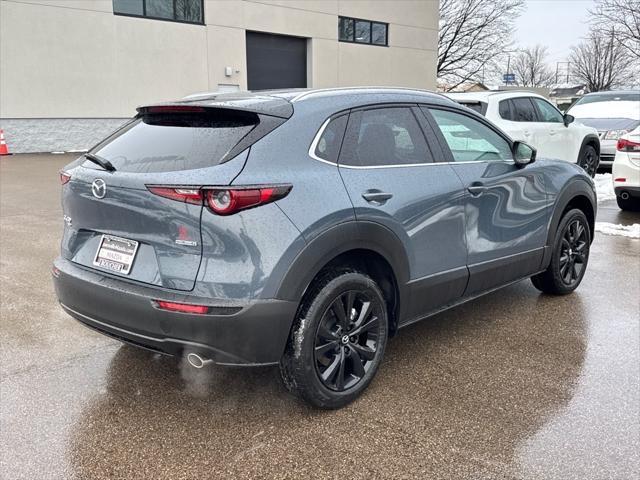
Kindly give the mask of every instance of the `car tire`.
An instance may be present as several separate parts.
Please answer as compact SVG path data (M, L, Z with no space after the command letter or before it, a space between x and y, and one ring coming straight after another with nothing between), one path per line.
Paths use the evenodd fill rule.
M313 283L303 300L292 329L286 349L280 363L281 377L286 388L315 407L326 409L340 408L355 400L369 385L376 373L383 357L388 335L388 317L386 301L378 285L368 275L353 269L328 269Z
M582 167L587 173L590 177L594 177L599 166L599 160L597 152L595 148L590 145L586 145L582 150L579 157L578 161L578 165Z
M621 210L628 211L640 211L640 200L631 197L623 200L620 196L616 196L616 201L618 206Z
M531 278L533 285L541 292L558 295L565 295L575 290L581 282L587 267L591 240L591 232L587 218L580 209L572 209L563 216L557 229L554 241L551 262L545 271Z

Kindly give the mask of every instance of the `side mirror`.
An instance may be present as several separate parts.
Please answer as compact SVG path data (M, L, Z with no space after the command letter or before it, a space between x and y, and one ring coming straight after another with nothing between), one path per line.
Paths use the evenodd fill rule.
M575 117L569 114L564 114L563 116L563 120L565 127L566 127L573 122L574 122L575 118Z
M516 141L513 146L514 158L515 164L520 167L523 167L534 162L536 157L536 149L526 143L520 141Z

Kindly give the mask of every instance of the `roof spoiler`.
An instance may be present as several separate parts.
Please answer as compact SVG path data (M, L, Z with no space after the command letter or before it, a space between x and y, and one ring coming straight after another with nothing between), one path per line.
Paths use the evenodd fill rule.
M246 97L238 97L225 99L213 97L202 99L162 103L139 106L136 110L140 114L163 113L205 113L212 110L220 109L264 115L287 119L291 117L293 113L293 107L290 102L280 97L266 96L250 96Z

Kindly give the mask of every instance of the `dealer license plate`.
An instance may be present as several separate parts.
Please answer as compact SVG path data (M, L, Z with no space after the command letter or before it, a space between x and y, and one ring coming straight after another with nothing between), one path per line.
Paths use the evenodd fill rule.
M139 242L109 235L102 235L100 243L94 260L93 265L115 272L126 275L130 273L137 251Z

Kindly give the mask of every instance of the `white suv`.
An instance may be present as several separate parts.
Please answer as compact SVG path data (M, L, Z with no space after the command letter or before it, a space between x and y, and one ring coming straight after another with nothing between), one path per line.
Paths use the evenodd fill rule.
M553 158L579 164L593 177L598 167L600 150L600 143L597 130L574 121L574 117L562 113L541 95L523 91L489 91L485 92L461 93L450 93L446 95L461 104L481 113L515 140L523 141L535 147L540 157Z

